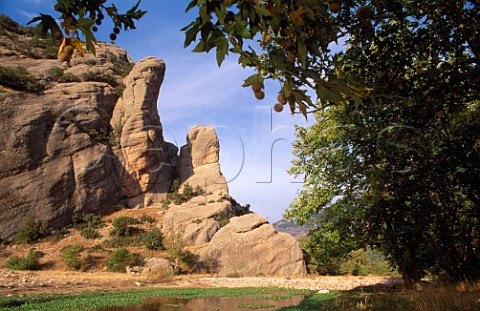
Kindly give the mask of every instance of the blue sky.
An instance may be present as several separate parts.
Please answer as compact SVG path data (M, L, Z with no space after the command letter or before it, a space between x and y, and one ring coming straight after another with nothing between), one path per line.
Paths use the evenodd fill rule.
M188 24L195 18L196 10L185 14L185 8L190 1L143 0L140 7L148 12L137 24L137 29L120 34L115 44L125 49L134 61L138 61L148 56L154 56L164 60L167 67L165 79L160 92L158 108L166 140L181 146L185 143L186 134L190 127L199 124L215 126L219 138L221 151L220 158L222 171L229 182L230 194L242 204L250 204L253 211L268 217L271 222L279 220L283 212L294 199L301 184L286 173L292 159L292 144L294 140L294 125L308 125L302 116L291 116L289 112L275 113L272 108L276 101L278 86L275 82L266 85L266 98L261 101L256 100L250 89L241 87L244 79L253 73L237 64L237 57L233 55L228 56L220 69L217 65L214 50L209 54L190 52L194 47L183 48L184 36L180 29ZM0 0L0 12L9 16L21 24L25 24L33 17L41 13L51 14L58 17L53 10L54 0ZM108 36L113 26L105 23L98 32L98 39L109 42ZM123 12L136 1L117 0L116 4Z

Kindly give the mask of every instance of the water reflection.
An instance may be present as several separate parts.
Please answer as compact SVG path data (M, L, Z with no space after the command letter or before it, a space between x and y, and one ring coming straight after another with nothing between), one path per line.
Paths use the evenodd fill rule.
M188 299L184 299L165 297L152 297L146 300L143 304L137 305L123 306L109 307L97 309L103 311L155 311L159 310L164 311L215 311L238 310L259 310L258 305L264 306L260 310L274 310L279 308L298 305L305 297L300 295L287 296L283 293L281 299L254 299L247 297L233 297L211 298ZM266 308L267 305L271 307Z

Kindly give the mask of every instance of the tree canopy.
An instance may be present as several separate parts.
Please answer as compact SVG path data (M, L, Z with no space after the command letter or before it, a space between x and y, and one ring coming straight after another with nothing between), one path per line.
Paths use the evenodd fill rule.
M362 104L347 99L315 113L317 123L311 127L297 129L298 139L294 145L296 158L290 173L305 175L305 185L286 215L301 223L312 222L319 223L310 234L310 256L326 256L320 243L334 236L340 243L328 246L341 255L364 245L381 248L399 269L409 287L428 273L446 272L454 280L480 280L480 136L480 77L478 48L479 8L477 3L462 1L400 1L395 19L383 21L367 35L351 36L347 41L348 51L337 55L337 72L352 79L361 80L370 91L362 99Z

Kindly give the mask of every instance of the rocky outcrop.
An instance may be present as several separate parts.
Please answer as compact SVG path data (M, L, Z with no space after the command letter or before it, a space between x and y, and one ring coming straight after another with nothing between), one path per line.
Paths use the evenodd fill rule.
M237 274L240 276L255 276L260 274L271 276L300 276L306 273L301 247L295 238L285 233L279 233L269 224L265 218L253 213L237 217L231 218L229 223L218 231L213 237L205 249L201 252L201 258L206 262L215 262L219 275Z
M203 189L205 193L219 191L228 192L228 187L225 179L220 170L219 159L219 153L220 147L218 139L213 127L209 126L202 126L198 125L190 129L187 136L187 144L181 148L178 169L181 184L188 184L194 188L199 187Z
M126 89L115 107L112 118L110 123L120 147L114 149L116 155L120 160L121 166L117 168L121 186L130 206L143 205L147 206L154 202L159 202L165 198L171 184L176 165L178 148L172 144L165 142L163 138L163 131L157 109L157 102L159 91L165 72L165 64L161 60L151 57L138 62L125 80Z
M234 209L230 201L224 199L222 192L216 192L209 195L201 196L197 197L186 203L179 205L170 204L172 205L166 212L163 219L162 231L165 237L175 227L181 227L184 232L183 237L186 242L190 245L200 245L209 242L214 235L228 219L229 215L233 215Z
M60 227L66 224L75 212L94 212L109 206L121 198L116 176L112 174L114 163L110 146L96 140L94 131L108 128L109 115L115 105L116 97L112 88L105 83L89 82L58 84L40 96L18 92L0 92L0 129L3 134L0 139L0 216L0 233L3 238L10 236L20 227L23 219L29 215L48 221L52 227Z

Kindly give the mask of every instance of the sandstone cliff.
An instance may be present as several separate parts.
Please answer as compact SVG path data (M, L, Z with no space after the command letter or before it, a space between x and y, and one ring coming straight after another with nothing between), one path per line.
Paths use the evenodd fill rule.
M134 64L123 49L99 42L96 56L75 57L70 66L55 59L45 58L35 46L45 44L42 40L32 47L28 35L5 30L0 32L0 172L0 239L11 239L28 215L49 223L49 228L58 229L70 224L73 214L95 213L106 214L112 206L137 207L159 206L167 202L168 194L177 179L179 191L188 187L197 189L202 195L182 204L171 204L163 218L163 231L170 225L182 226L185 231L184 238L189 244L198 246L198 254L205 262L218 252L219 273L237 272L242 275L253 275L259 272L275 275L300 275L304 269L300 245L291 237L277 232L264 219L238 204L228 194L228 187L219 165L219 141L213 128L208 126L195 126L188 132L185 145L180 148L164 140L162 126L157 109L157 100L166 69L164 62L151 56ZM239 252L256 261L254 268L245 268L239 258ZM288 258L280 255L287 252L291 253ZM241 244L232 244L232 240Z

